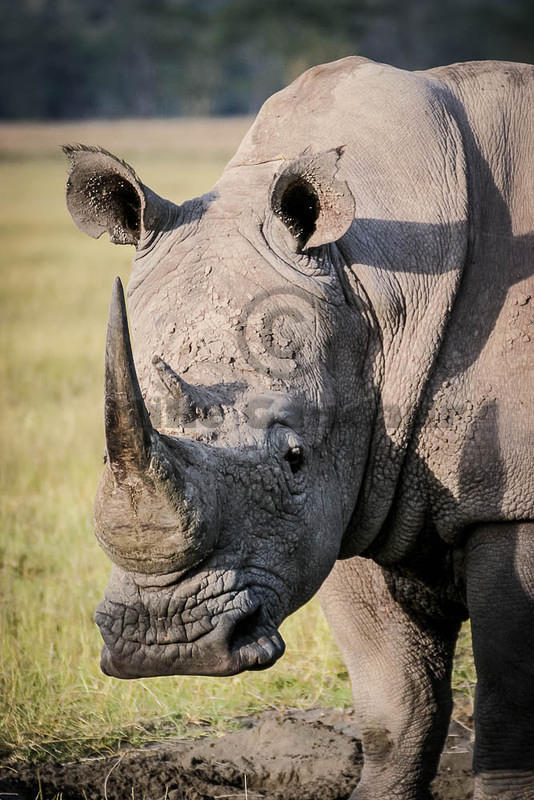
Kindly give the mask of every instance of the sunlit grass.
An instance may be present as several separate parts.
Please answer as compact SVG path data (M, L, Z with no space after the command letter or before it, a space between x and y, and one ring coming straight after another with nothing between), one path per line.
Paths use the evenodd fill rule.
M101 469L103 447L102 400L104 335L111 284L116 273L127 281L132 250L85 238L74 226L64 205L65 166L56 146L65 140L100 143L132 160L143 181L163 195L178 201L209 189L232 151L247 123L242 120L224 128L223 145L218 144L217 127L208 135L205 127L168 124L169 148L163 152L161 121L152 140L145 122L141 139L134 139L135 124L41 129L43 146L34 125L25 140L22 126L0 128L1 216L3 259L0 304L0 432L2 493L0 500L0 754L23 758L72 758L115 749L120 742L140 743L172 736L228 729L235 717L270 707L350 706L350 692L346 671L316 601L285 622L282 632L289 646L286 656L270 671L220 679L181 677L124 682L106 678L99 670L100 637L91 617L105 587L110 565L95 543L91 528L92 500ZM472 683L471 659L465 647L454 679L458 695L468 698Z

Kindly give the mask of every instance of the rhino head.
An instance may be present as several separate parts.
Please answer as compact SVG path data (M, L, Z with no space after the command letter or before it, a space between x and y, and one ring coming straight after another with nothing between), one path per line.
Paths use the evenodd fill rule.
M310 73L267 104L212 192L178 206L161 198L143 184L130 166L104 150L79 146L65 148L72 165L67 186L67 205L78 227L95 238L107 231L112 242L137 248L127 295L135 358L132 354L123 290L118 280L113 290L106 347L105 412L107 459L95 506L95 535L114 565L106 596L95 615L105 643L101 663L105 673L122 678L175 674L229 675L272 665L285 651L278 625L317 591L338 557L362 550L373 531L365 511L370 505L386 516L387 506L378 502L390 477L384 465L383 405L388 385L388 357L402 362L408 376L411 367L395 335L410 316L395 293L403 280L392 279L393 251L404 250L403 264L434 257L446 266L435 270L436 281L454 273L450 264L465 252L447 225L438 225L451 210L431 185L420 216L403 221L412 210L409 181L424 172L419 149L397 178L386 178L375 149L381 122L372 101L366 114L362 101L359 147L343 111L310 141L310 114L318 125L313 98L333 95L340 74L315 72L316 92L310 91ZM419 126L428 128L428 159L438 150L456 170L458 138L443 135L443 112L432 111ZM393 82L385 102L389 115L405 119L413 104L430 108L429 91L414 88L411 76L409 90L398 91ZM303 91L299 126L291 130L280 121L281 110L291 108L299 88ZM390 139L381 142L389 170L395 160ZM357 521L361 537L356 548L346 540ZM422 268L420 281L429 288L435 272ZM353 82L356 71L351 59L341 78ZM437 182L451 185L455 178L442 168ZM380 462L379 482L369 483L368 473ZM407 377L404 405L414 402ZM390 201L406 193L403 209ZM399 443L405 436L401 425L395 424ZM382 287L376 287L379 274L387 276ZM433 343L438 327L426 337Z
M113 288L106 347L105 398L106 462L95 504L95 530L99 543L115 565L105 599L95 615L105 642L101 664L106 673L120 677L186 673L220 675L270 666L285 650L278 628L283 619L314 594L333 565L356 498L347 486L358 486L367 448L350 451L346 445L372 414L371 387L362 371L369 333L357 299L347 302L349 289L335 242L354 220L354 202L346 184L335 175L343 153L337 150L252 169L240 184L231 171L209 195L178 206L161 199L143 185L129 166L100 149L66 147L72 166L67 189L67 204L78 226L95 237L107 230L113 242L135 244L136 255L129 296L137 369L132 355L124 295L119 278ZM351 404L351 414L344 420L341 410Z

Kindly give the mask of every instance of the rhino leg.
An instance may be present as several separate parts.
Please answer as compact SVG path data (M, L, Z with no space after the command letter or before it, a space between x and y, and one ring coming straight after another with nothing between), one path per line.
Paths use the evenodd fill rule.
M428 800L431 796L429 786L435 774L447 732L452 704L450 681L454 648L460 621L441 619L437 622L422 618L418 620L392 597L390 575L368 559L354 558L338 562L320 592L322 605L347 664L352 684L355 710L363 746L364 764L360 782L350 800Z
M466 576L467 598L471 619L473 646L478 679L475 707L475 800L489 800L498 797L504 800L534 800L534 524L525 524L496 524L477 529L469 539L466 556Z

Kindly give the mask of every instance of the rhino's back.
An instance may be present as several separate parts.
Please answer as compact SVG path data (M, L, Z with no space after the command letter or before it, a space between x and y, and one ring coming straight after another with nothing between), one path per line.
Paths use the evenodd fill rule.
M358 55L310 68L287 87L273 95L265 102L235 155L229 164L230 168L293 158L306 151L318 152L342 146L354 155L361 149L374 151L390 147L395 140L404 138L415 119L424 127L430 83L416 73L374 62Z

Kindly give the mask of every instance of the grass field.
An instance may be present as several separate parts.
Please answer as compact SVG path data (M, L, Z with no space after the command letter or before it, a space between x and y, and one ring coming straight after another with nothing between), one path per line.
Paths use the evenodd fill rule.
M227 728L235 716L274 706L351 705L347 673L315 600L285 623L282 631L288 645L287 654L272 670L224 679L170 678L122 682L104 677L99 670L100 636L91 618L107 581L109 564L95 542L91 528L92 500L101 470L103 443L103 362L105 327L112 280L117 273L127 281L132 249L86 238L73 225L64 204L65 164L57 146L67 141L100 144L130 160L145 183L176 201L204 192L212 185L248 125L246 119L223 121L172 121L0 126L1 225L3 258L0 303L1 500L0 513L0 752L1 758L74 758L112 749L125 740L133 743ZM469 712L473 673L467 631L463 633L456 665L455 690L464 714Z

